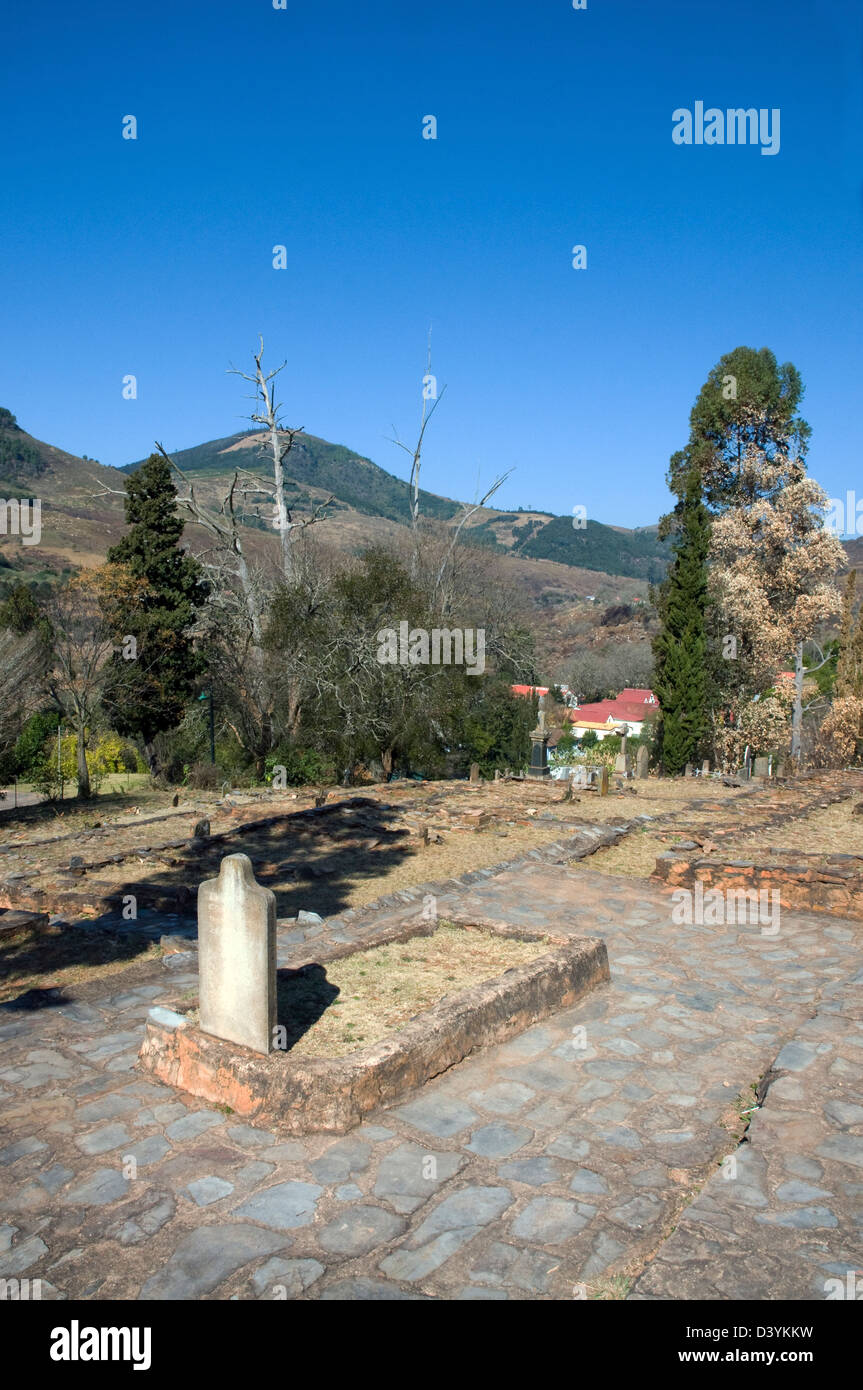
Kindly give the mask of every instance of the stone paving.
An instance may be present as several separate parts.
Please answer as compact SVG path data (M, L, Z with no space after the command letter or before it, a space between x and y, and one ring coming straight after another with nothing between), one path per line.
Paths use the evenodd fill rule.
M606 937L613 979L574 1008L468 1060L345 1136L285 1140L141 1076L135 1069L146 1014L155 1001L196 986L194 947L88 990L73 1004L0 1010L0 1277L41 1279L43 1298L555 1299L625 1294L635 1298L825 1298L823 1279L863 1265L863 1104L863 1010L856 1000L863 973L863 925L825 916L783 915L779 936L762 935L759 926L675 926L669 896L653 883L535 862L439 891L437 905L497 918ZM292 924L280 932L280 964L308 958L310 944L364 938L383 918L361 913L325 923ZM737 1100L764 1075L771 1084L740 1149ZM391 909L387 922L418 913L417 902Z

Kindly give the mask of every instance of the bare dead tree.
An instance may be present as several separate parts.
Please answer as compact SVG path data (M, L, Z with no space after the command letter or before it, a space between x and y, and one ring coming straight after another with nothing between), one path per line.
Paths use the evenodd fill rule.
M420 468L425 432L433 414L446 389L446 384L442 387L440 393L436 394L435 380L431 372L431 330L428 332L426 375L423 380L422 407L420 428L416 444L413 449L400 440L393 425L393 436L390 441L405 451L411 458L411 470L409 484L409 503L411 528L413 539L412 574L415 576L419 563ZM429 408L429 399L433 402Z
M84 578L54 589L46 604L46 612L51 628L51 663L45 677L44 689L76 734L77 760L77 797L87 799L90 795L90 778L86 758L87 731L98 711L107 662L114 649L114 643L98 590Z
M286 498L285 487L285 461L293 448L296 437L303 432L303 427L290 428L283 425L280 419L281 404L276 401L274 381L286 366L286 362L267 372L263 366L264 341L260 336L258 351L253 354L255 370L251 375L231 366L228 371L255 386L253 397L258 406L250 416L253 423L262 426L268 434L267 451L272 463L273 483L260 481L258 486L247 491L261 493L272 497L274 508L274 528L278 531L280 540L282 576L287 583L294 577L293 544L295 530L302 531L323 519L327 508L334 499L332 495L315 509L311 516L295 518Z
M434 590L436 602L441 613L446 612L448 607L448 595L445 580L448 571L451 567L453 555L459 542L462 530L471 517L484 506L499 489L515 469L511 468L505 473L498 477L482 497L471 504L463 504L461 517L452 532L450 543L440 565L435 581Z

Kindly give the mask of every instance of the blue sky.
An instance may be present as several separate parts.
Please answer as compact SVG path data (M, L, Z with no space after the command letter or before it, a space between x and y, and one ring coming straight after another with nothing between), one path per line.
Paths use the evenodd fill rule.
M404 477L407 459L387 437L413 442L418 423L427 331L432 326L433 371L447 390L428 432L422 483L433 491L467 498L511 466L516 469L496 501L566 513L583 504L598 521L650 525L667 506L667 457L685 442L692 402L714 361L736 345L767 346L802 370L813 437L809 468L832 496L863 485L857 414L861 375L862 12L854 0L729 0L718 6L687 0L592 0L579 12L566 0L436 0L435 5L291 1L280 11L268 0L164 0L134 5L47 1L3 18L0 398L35 436L117 466L148 454L155 439L179 449L244 428L245 386L225 368L247 365L260 332L271 363L284 359L285 421L352 448ZM677 147L671 139L673 109L705 105L781 109L781 151L771 158L755 147ZM587 270L572 269L572 245L587 245ZM288 269L272 269L273 245L287 246ZM438 140L422 139L422 118L437 116ZM122 117L137 117L138 140L122 139ZM122 399L124 375L137 376L138 400Z

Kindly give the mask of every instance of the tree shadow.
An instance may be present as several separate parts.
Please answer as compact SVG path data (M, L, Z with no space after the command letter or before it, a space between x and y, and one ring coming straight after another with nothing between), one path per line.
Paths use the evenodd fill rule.
M49 977L65 966L92 967L121 959L131 961L148 949L160 932L196 935L197 891L201 882L217 877L224 856L242 852L251 859L257 882L275 892L277 918L295 917L300 910L314 911L324 918L338 915L350 905L355 884L382 878L414 853L419 843L401 825L405 809L358 796L351 801L268 818L246 830L159 851L155 846L149 861L132 852L122 866L124 881L99 881L104 869L95 868L80 879L81 891L34 894L32 906L44 911L55 911L71 924L60 936L38 937L24 948L0 947L0 987L19 976L23 992L36 976ZM100 902L104 910L101 919L82 919L80 911L86 902ZM75 983L69 983L56 1003L75 999ZM135 919L128 920L129 899L134 899Z
M258 884L274 891L278 918L293 917L301 910L313 910L323 917L335 916L350 906L355 883L382 878L416 851L419 841L394 823L403 820L404 809L373 803L341 809L339 804L278 818L275 824L255 825L246 832L195 842L182 851L154 853L150 871L129 879L107 899L119 910L124 896L134 895L139 911L144 907L195 917L198 885L203 881L218 876L221 861L227 854L242 853L250 857Z
M15 988L15 982L20 982L22 990L0 1003L0 1011L31 1010L67 1004L76 998L76 987L87 981L77 980L44 988L31 984L35 977L56 977L58 972L68 968L84 970L125 961L132 962L150 948L152 939L142 934L124 933L87 926L71 926L58 935L48 934L6 944L0 950L0 993L6 994L9 987Z

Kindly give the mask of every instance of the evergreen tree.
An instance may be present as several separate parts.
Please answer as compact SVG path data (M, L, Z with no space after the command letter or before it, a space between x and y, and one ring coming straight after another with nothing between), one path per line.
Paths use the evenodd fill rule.
M703 500L700 473L693 465L686 474L677 473L678 500L674 513L676 537L673 543L673 560L667 577L659 589L656 602L662 626L653 644L656 667L654 687L661 708L656 753L666 773L681 773L689 761L696 759L707 732L708 682L706 660L705 612L707 601L707 560L710 538L710 520Z
M179 548L184 526L176 506L176 491L167 461L155 453L127 480L125 510L128 533L108 553L108 571L115 571L117 581L113 598L108 600L110 622L121 651L113 654L108 670L103 702L118 733L142 738L151 774L159 775L155 736L178 725L205 664L194 649L190 634L197 608L204 603L210 588L203 579L200 564Z
M808 450L811 428L798 412L804 391L800 374L791 362L780 366L770 348L755 349L741 346L724 355L709 373L690 414L690 436L687 448L672 457L670 483L677 496L680 477L684 477L693 463L701 472L704 500L712 516L744 501L751 505L762 497L772 497L789 479L789 461L802 465ZM761 457L761 465L756 471L747 465L754 449Z
M834 578L844 559L839 543L826 532L821 517L827 498L805 469L811 429L799 412L804 385L793 363L780 366L771 350L739 347L721 357L702 388L690 415L690 436L686 448L672 458L669 481L678 498L687 472L696 467L711 525L709 564L708 647L710 667L710 709L714 756L725 766L737 766L747 745L765 751L783 748L790 734L790 751L796 762L801 758L807 645L813 643L816 630L838 606ZM775 688L777 673L792 663L796 669L793 690Z

